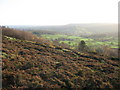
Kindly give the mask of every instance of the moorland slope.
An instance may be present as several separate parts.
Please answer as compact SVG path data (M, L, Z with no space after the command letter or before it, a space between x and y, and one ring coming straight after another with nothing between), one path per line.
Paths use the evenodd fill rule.
M82 53L75 50L73 50L69 48L65 48L61 46L54 45L53 43L47 42L43 42L43 38L37 41L33 40L26 40L15 37L9 36L4 33L2 36L2 70L3 84L3 88L102 88L113 88L117 90L119 87L119 82L118 73L119 69L118 58L109 58L97 55ZM7 30L10 32L11 28Z

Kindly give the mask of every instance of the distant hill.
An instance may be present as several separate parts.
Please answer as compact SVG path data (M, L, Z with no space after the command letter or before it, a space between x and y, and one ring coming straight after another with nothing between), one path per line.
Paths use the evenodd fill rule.
M50 31L54 32L52 31L66 34L70 34L74 35L72 34L77 35L89 35L97 33L113 33L118 32L118 25L116 24L111 24L107 23L109 24L99 23L95 23L91 24L90 23L86 24L70 24L66 25L52 26L8 26L10 27L23 30L38 30L47 31L45 30Z
M112 57L110 58L97 55L90 54L78 52L78 51L70 49L71 48L65 48L60 46L54 45L55 44L49 42L45 43L43 39L42 39L38 41L25 39L17 38L11 36L11 37L7 34L3 33L2 38L2 74L3 82L2 80L3 87L4 89L13 88L64 88L89 88L87 89L93 88L91 89L100 88L113 88L117 90L119 87L119 80L118 73L119 69L118 58L114 58ZM8 32L13 33L9 31L12 29L8 29ZM18 30L17 33L19 32ZM30 37L32 36L27 36Z
M98 33L101 32L99 33L110 32L117 32L118 30L118 25L117 24L103 23L96 23L88 24L90 23L86 24L69 24L71 25L85 28L89 31L94 33Z

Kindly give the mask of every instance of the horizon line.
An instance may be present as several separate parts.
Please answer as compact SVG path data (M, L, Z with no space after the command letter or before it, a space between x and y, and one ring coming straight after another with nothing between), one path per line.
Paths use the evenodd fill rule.
M41 24L22 24L24 25L20 24L1 24L0 26L58 26L71 25L84 24L119 24L117 23L70 23L66 24L48 24L50 25L46 24L41 25L43 24L39 25Z

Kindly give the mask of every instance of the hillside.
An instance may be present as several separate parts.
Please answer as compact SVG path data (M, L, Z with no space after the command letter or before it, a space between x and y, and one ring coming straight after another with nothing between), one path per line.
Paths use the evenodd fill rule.
M72 24L53 26L55 25L51 26L26 26L28 25L24 26L26 25L22 26L23 25L19 26L19 25L14 26L10 25L12 26L9 25L9 27L22 30L29 30L27 31L32 30L40 31L42 30L51 32L55 31L54 32L66 34L70 35L74 35L81 36L81 35L83 36L95 34L106 33L114 33L118 32L118 26L117 24L107 23L88 23L84 24Z
M67 48L65 48L50 42L42 41L45 39L41 39L37 41L33 40L26 40L18 38L7 36L3 33L2 40L2 72L3 84L3 88L113 88L117 90L119 87L119 82L118 73L119 69L118 58L114 58L112 57L110 58L97 55L90 54L78 52L78 51Z

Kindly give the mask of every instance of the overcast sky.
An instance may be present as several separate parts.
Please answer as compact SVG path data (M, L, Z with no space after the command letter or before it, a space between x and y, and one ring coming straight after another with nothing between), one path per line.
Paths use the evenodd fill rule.
M0 0L0 25L61 25L75 23L117 23L118 21L118 1L120 0Z

